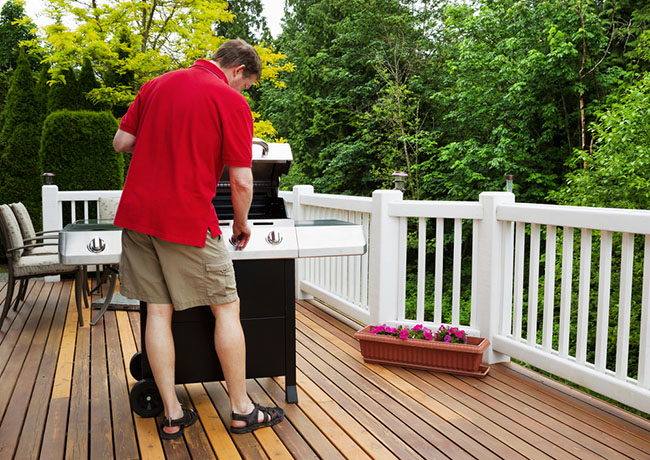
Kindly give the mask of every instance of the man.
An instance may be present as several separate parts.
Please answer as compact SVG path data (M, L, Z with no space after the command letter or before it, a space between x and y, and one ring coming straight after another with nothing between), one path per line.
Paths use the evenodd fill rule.
M209 304L215 318L215 346L227 384L232 412L231 432L242 433L280 422L284 416L282 409L262 407L252 403L245 390L245 344L239 316L239 305L232 263L221 235L215 210L211 202L224 166L228 165L234 211L233 236L238 239L238 248L243 249L251 238L247 218L252 196L252 175L251 170L253 125L251 111L241 92L248 89L261 76L261 62L254 48L242 40L229 40L220 47L210 60L199 59L190 68L170 72L145 83L123 119L114 139L115 151L134 152L114 223L124 228L121 267L121 290L126 296L147 302L147 321L145 336L147 355L164 407L164 416L160 431L162 439L173 439L181 436L185 427L194 423L198 417L195 411L181 407L174 389L175 354L171 325L173 311Z

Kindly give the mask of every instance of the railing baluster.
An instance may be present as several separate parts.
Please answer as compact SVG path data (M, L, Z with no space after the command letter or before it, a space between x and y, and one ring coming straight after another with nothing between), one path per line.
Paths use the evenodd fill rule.
M71 212L71 222L75 222L77 220L76 217L76 201L72 201L70 202Z
M560 312L559 343L559 355L562 359L568 357L571 310L572 285L573 279L573 260L574 238L574 231L573 227L565 227L563 229L562 269L561 291Z
M552 347L553 331L554 309L555 275L556 253L556 226L548 225L546 228L546 239L544 281L544 303L542 333L542 347L545 352L550 352Z
M408 231L407 224L407 217L401 217L399 221L399 253L397 264L398 288L397 292L398 296L397 300L398 304L398 320L403 322L406 318L405 310L406 288L407 250L407 235Z
M595 358L595 369L602 372L606 369L610 300L611 274L612 240L612 232L606 231L601 231L601 241L599 275L598 306L597 315L596 337Z
M525 224L522 222L516 222L515 261L514 300L513 327L513 337L518 341L522 339L522 320L523 302L524 268L525 234Z
M643 278L641 310L640 339L639 365L638 382L639 386L646 390L650 389L650 351L649 347L650 337L650 235L645 235L645 242Z
M419 323L424 321L425 298L426 272L426 245L427 241L426 236L426 218L419 218L418 239L418 274L417 297L417 314L416 319Z
M620 285L619 308L616 365L616 377L624 381L627 377L628 371L629 341L631 306L634 254L634 234L628 233L622 233L622 240L621 268Z
M512 322L513 310L512 312L513 302L513 286L514 254L514 241L515 235L514 230L515 226L515 222L504 222L503 240L502 244L504 265L503 272L503 304L501 324L501 332L503 335L510 336L513 334Z
M362 305L368 306L368 293L369 271L369 250L367 250L364 255L361 256L361 301ZM367 242L368 242L369 231L370 227L371 215L367 214L368 215L362 215L362 222L364 222L364 235Z
M435 254L435 274L434 297L434 323L442 323L442 300L443 278L443 266L444 244L444 218L436 218L436 231Z
M473 219L472 224L472 255L471 253L472 261L471 287L470 316L469 326L476 329L477 300L478 278L478 226L478 221Z
M462 238L462 219L454 219L454 242L453 246L454 250L453 265L452 303L452 324L459 324L460 320L460 301L461 279L461 260Z
M580 254L580 265L577 324L576 353L576 363L584 365L586 361L588 324L589 320L589 304L590 292L591 270L591 258L592 230L584 228L581 231Z
M537 330L538 297L539 283L539 270L540 248L540 225L533 223L531 226L531 236L529 266L529 282L528 305L527 338L528 345L532 346L536 344Z
M84 219L87 220L89 219L88 204L88 200L84 200L83 204L84 208Z

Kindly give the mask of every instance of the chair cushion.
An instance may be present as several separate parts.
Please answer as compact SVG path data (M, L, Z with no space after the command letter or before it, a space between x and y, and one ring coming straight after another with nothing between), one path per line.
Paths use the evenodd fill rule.
M5 247L8 249L23 246L23 237L19 225L13 212L8 205L2 204L4 205L0 205L0 219L2 219L3 225L7 233L7 237L8 241L5 241ZM23 249L19 249L8 254L13 260L18 260L22 256L24 251Z
M104 220L109 220L113 221L118 207L120 198L116 197L98 197L98 206L99 210L98 215L99 219Z
M29 213L23 203L17 202L9 205L14 213L22 234L23 240L30 240L27 243L23 242L23 245L39 243L35 240L31 240L37 236ZM57 253L58 251L57 246L45 246L47 247L29 248L24 249L24 255L39 254L48 254Z
M67 273L74 273L78 268L77 266L69 266L60 264L58 254L45 254L43 255L22 256L14 265L14 276L16 277L53 275Z

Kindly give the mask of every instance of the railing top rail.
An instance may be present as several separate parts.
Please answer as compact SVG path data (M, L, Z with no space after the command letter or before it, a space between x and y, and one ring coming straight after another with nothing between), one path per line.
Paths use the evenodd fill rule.
M515 203L515 204L497 206L496 216L498 220L530 223L588 229L641 234L650 234L650 211L624 209L551 205Z
M73 201L92 200L96 200L100 197L105 197L112 198L121 196L122 192L121 190L85 190L83 191L58 191L57 196L58 201Z
M333 208L350 211L370 213L372 210L372 198L366 197L325 194L305 194L301 196L301 204L329 208Z
M477 202L443 201L421 201L405 200L388 204L388 212L390 216L397 217L418 217L441 218L481 219L483 219L483 206Z

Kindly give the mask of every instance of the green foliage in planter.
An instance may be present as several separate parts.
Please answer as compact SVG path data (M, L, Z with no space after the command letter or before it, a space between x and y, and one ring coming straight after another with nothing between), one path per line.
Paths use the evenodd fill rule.
M23 202L35 221L36 228L40 225L41 206L40 189L41 184L39 154L40 132L41 128L34 88L34 81L28 60L25 53L21 50L6 98L4 121L0 135L0 203Z
M41 147L41 155L44 171L56 173L56 182L60 190L117 190L123 188L124 162L123 155L114 151L112 145L113 136L118 128L117 120L108 112L74 111L58 111L49 115L44 123Z

